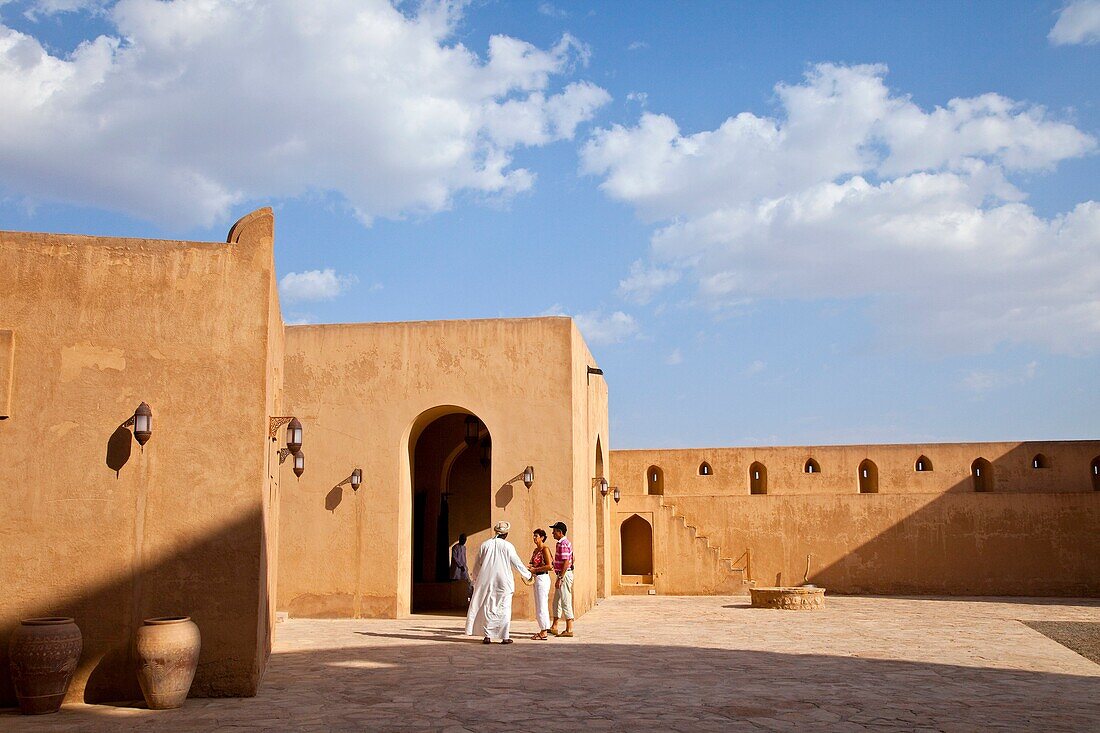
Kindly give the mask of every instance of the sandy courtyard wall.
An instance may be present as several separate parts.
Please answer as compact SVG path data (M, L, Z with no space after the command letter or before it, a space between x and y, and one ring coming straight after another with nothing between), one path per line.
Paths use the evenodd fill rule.
M299 482L286 485L282 494L278 608L298 617L396 617L410 613L412 574L412 496L409 445L433 419L457 408L478 416L492 436L491 487L491 521L508 520L512 525L511 539L525 560L530 555L530 531L558 520L591 524L587 511L578 516L581 493L589 503L589 482L580 482L581 470L574 455L575 432L587 429L572 397L579 360L573 356L575 328L568 318L518 319L300 326L286 328L286 396L288 408L308 425L308 470ZM581 531L585 582L595 588L596 553L587 546L589 530ZM531 592L519 584L514 603L515 618L532 618ZM357 468L363 469L363 485L357 492L339 484ZM535 485L528 491L519 476L527 464L535 467ZM582 613L595 599L586 585L576 607ZM471 565L477 547L470 545Z
M278 344L282 331L272 266L273 223L270 210L261 210L238 222L226 244L0 232L0 328L15 334L9 417L0 423L0 522L0 588L0 704L14 704L6 658L8 638L21 617L73 615L84 634L84 652L69 695L70 702L139 699L131 647L132 634L145 617L190 614L202 631L202 655L191 694L199 696L252 695L260 682L270 645L270 566L277 513L277 481L269 480L267 414L276 407ZM143 400L153 408L153 436L143 451L120 426Z
M612 534L617 560L620 556L618 527L635 512L654 515L655 587L659 592L692 593L704 584L690 571L691 563L660 556L681 541L671 534L673 512L684 517L695 530L740 565L757 585L798 584L806 577L809 556L809 580L841 593L1100 596L1100 491L1095 490L1090 464L1100 453L1100 441L614 451L612 467L625 493ZM992 492L977 493L971 467L978 458L987 460ZM871 460L878 477L877 493L859 493L860 465ZM750 465L766 468L767 494L750 495ZM649 495L651 467L661 469L663 495ZM816 462L813 474L804 471L809 460Z

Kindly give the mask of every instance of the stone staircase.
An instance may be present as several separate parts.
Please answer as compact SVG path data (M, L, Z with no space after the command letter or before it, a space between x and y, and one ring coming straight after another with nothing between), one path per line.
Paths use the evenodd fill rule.
M726 552L722 547L700 532L698 524L678 509L676 505L662 496L659 503L673 527L689 535L698 555L705 559L705 569L705 574L712 577L704 579L702 591L706 594L721 595L732 595L747 594L749 588L756 584L751 577L751 562L750 553L747 548L742 552L737 554Z

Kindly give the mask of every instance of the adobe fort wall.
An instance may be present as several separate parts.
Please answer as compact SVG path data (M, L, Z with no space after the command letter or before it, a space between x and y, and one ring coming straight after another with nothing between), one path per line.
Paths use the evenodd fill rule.
M654 587L664 593L707 592L700 574L662 553L687 527L732 563L734 574L758 585L799 584L805 579L839 593L1100 596L1100 482L1093 467L1100 456L1100 441L612 451L612 469L624 495L616 510L613 538L618 590L623 591L621 526L637 513L652 524ZM974 475L975 462L984 458L983 479ZM760 490L759 473L767 478L761 494ZM862 469L878 480L873 486ZM812 458L815 470L806 472Z
M0 427L0 533L4 547L0 583L0 706L14 704L7 664L7 640L21 618L49 615L73 616L83 633L84 651L69 694L69 701L139 699L130 639L146 617L191 614L204 636L193 696L253 695L262 676L271 640L271 584L275 550L277 473L270 472L267 418L277 407L279 347L282 331L272 263L273 224L270 210L260 210L238 222L226 243L184 242L0 231L0 332L6 332L0 392L5 394ZM154 433L143 451L121 425L143 400L152 407Z
M289 408L306 424L308 467L302 479L282 491L278 606L296 617L397 617L411 612L413 568L414 475L426 522L434 523L440 510L442 457L424 456L416 467L410 449L433 421L449 414L476 415L491 436L491 463L486 490L491 510L467 545L470 564L493 522L507 519L512 525L510 538L525 561L531 553L530 531L559 519L568 523L579 558L577 612L583 612L595 602L597 568L589 490L590 432L606 428L606 392L593 392L592 398L575 398L589 354L575 355L578 337L570 318L548 318L297 326L286 328L286 397ZM425 533L420 561L427 568L440 549L434 531ZM517 619L534 614L530 593L519 585L514 606ZM357 492L339 484L357 468L363 469L363 485ZM520 478L527 465L535 467L535 483L528 490ZM452 444L462 453L461 439Z

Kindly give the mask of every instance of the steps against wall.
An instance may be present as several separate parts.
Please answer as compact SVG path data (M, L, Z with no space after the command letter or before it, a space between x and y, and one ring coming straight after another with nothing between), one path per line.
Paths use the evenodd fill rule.
M691 584L696 590L676 589L681 593L693 593L707 595L748 595L748 590L754 583L751 577L751 560L748 548L739 553L730 553L699 531L698 524L678 509L675 504L661 497L660 504L666 520L675 532L688 535L691 544L704 561L703 573L704 577Z

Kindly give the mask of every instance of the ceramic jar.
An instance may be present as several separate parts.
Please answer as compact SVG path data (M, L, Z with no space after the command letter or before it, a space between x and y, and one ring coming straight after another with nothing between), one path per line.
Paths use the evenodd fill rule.
M147 619L137 632L136 649L139 664L138 671L139 682L149 709L168 709L181 707L186 699L196 671L200 649L200 631L188 616Z
M57 712L62 704L82 653L82 635L73 618L58 617L24 619L11 636L9 647L10 668L15 692L21 712L25 714L41 714Z

